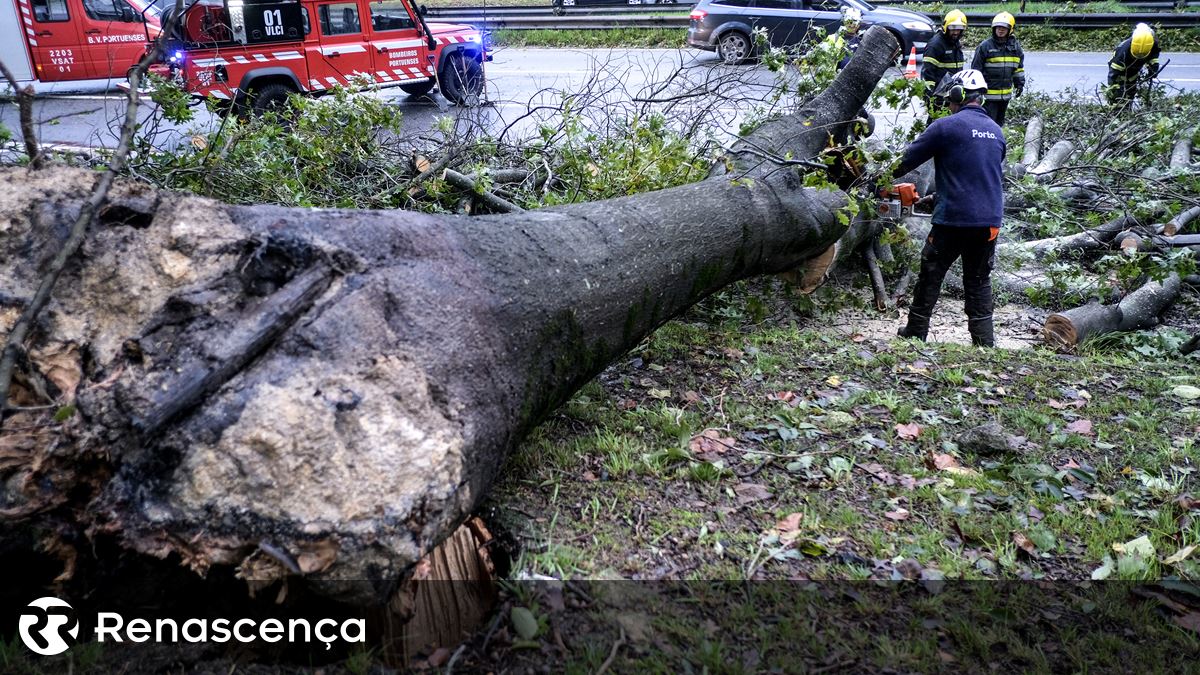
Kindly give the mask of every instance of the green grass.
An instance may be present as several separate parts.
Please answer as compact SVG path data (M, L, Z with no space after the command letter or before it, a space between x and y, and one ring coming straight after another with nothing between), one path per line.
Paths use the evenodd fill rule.
M655 550L684 546L708 578L740 578L749 568L756 578L782 578L798 573L848 579L863 571L831 560L833 551L851 552L879 562L902 556L965 580L1025 577L1085 579L1121 544L1147 534L1162 559L1196 540L1196 527L1180 527L1173 499L1198 487L1194 440L1200 412L1170 394L1179 382L1200 382L1196 361L1133 360L1101 354L1070 361L1039 349L1015 352L899 341L855 343L790 326L763 327L758 333L735 329L744 316L706 324L686 317L669 323L632 353L643 357L611 368L541 427L511 459L492 499L500 510L555 514L551 520L532 524L535 542L602 539L616 545L592 551L583 546L567 566L585 578L598 569L634 576L651 564ZM751 561L769 531L789 513L804 513L801 537L815 541L827 552ZM961 452L955 441L963 429L987 420L997 420L1021 449L992 458ZM718 456L699 458L689 448L689 438L713 428L735 446ZM941 472L931 463L934 454L952 454L965 469L960 473ZM1012 544L1018 530L1038 544L1038 557L1030 559ZM1200 567L1187 562L1169 571L1153 567L1134 573L1200 575ZM901 439L894 427L914 422L921 427L917 439ZM1069 431L1067 425L1080 418L1092 422L1091 434ZM746 483L760 486L767 498L744 498ZM900 508L910 512L906 520L884 517ZM947 536L967 538L955 547L944 546ZM882 467L882 480L861 468ZM790 391L789 403L776 397Z

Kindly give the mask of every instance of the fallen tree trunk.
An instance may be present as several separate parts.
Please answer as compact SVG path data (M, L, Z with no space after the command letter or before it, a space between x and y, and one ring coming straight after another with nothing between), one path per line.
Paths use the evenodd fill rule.
M796 268L831 248L848 229L839 216L849 200L840 190L805 188L794 167L782 166L745 181L727 175L651 194L528 212L470 218L412 213L232 206L123 183L68 270L28 347L27 375L48 380L52 406L76 405L66 424L44 424L52 410L19 410L1 438L0 514L12 532L36 527L73 556L88 556L88 538L111 534L125 549L163 558L173 555L196 571L241 563L270 550L282 576L299 570L331 598L364 605L384 601L413 564L451 532L482 499L506 455L530 429L609 363L675 314L734 280ZM52 169L32 174L15 169L1 172L0 289L24 299L37 287L39 262L60 245L61 225L77 212L92 173ZM826 147L829 129L854 116L891 62L896 43L883 29L874 28L835 85L797 114L821 132L784 139L781 120L759 145L799 159ZM13 399L26 402L33 395L20 385Z
M1056 349L1067 351L1072 350L1085 339L1113 332L1123 332L1148 329L1158 324L1158 317L1178 296L1181 285L1180 277L1173 272L1163 282L1153 281L1148 282L1116 304L1106 305L1091 303L1064 312L1053 314L1046 320L1043 331L1043 340Z

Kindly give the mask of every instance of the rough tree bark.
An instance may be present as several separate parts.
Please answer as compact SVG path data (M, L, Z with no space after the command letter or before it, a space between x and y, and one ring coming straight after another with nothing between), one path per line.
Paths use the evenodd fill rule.
M1021 164L1027 167L1033 167L1038 163L1041 151L1043 127L1043 123L1041 118L1035 116L1028 121L1024 140L1023 155Z
M469 218L410 213L230 206L122 182L70 267L29 342L16 400L29 402L38 388L79 410L67 423L26 430L39 412L26 410L11 418L0 443L0 519L35 527L85 557L88 537L111 533L129 550L160 557L174 554L198 572L215 565L243 565L264 550L280 561L280 575L299 570L331 597L366 605L385 600L399 578L477 506L507 454L535 424L611 361L684 308L739 278L794 269L829 249L848 229L837 217L849 200L842 191L806 189L792 166L772 167L735 154L734 174L647 195L520 213ZM37 288L40 264L62 245L64 224L78 213L91 173L50 168L35 174L10 169L1 173L0 286L19 304ZM861 107L897 51L890 34L875 27L832 87L791 117L766 126L746 141L779 156L812 157ZM0 330L9 330L11 315L0 306Z
M1182 279L1172 272L1163 282L1149 281L1116 304L1108 305L1092 303L1051 315L1045 322L1043 336L1046 343L1060 350L1069 351L1088 338L1110 332L1143 330L1157 326L1159 316L1178 296Z

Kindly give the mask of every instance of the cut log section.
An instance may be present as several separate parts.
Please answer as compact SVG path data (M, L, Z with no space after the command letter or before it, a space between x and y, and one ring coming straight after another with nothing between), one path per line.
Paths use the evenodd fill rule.
M368 625L382 625L381 643L383 659L389 666L406 668L419 656L433 654L439 649L452 649L475 633L495 606L498 596L494 564L488 551L493 537L480 518L472 517L417 564L412 575L402 583L386 607L374 612L375 621L369 621Z
M1113 332L1123 332L1149 329L1157 325L1159 316L1178 296L1181 286L1180 277L1172 272L1163 282L1149 281L1116 304L1106 305L1092 303L1049 316L1044 324L1043 339L1049 345L1061 351L1072 351L1086 339Z

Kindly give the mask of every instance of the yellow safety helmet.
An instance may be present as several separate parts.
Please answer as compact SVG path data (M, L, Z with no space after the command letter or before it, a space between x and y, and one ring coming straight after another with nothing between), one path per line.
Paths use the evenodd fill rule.
M968 26L967 16L961 11L956 9L947 13L944 20L943 30L947 32L952 29L958 29L965 30Z
M992 28L999 27L1008 27L1012 31L1015 27L1015 18L1010 12L1001 12L994 17L991 24Z
M1144 58L1150 54L1155 44L1155 38L1153 30L1146 23L1138 23L1132 34L1131 51L1132 55L1136 58Z

